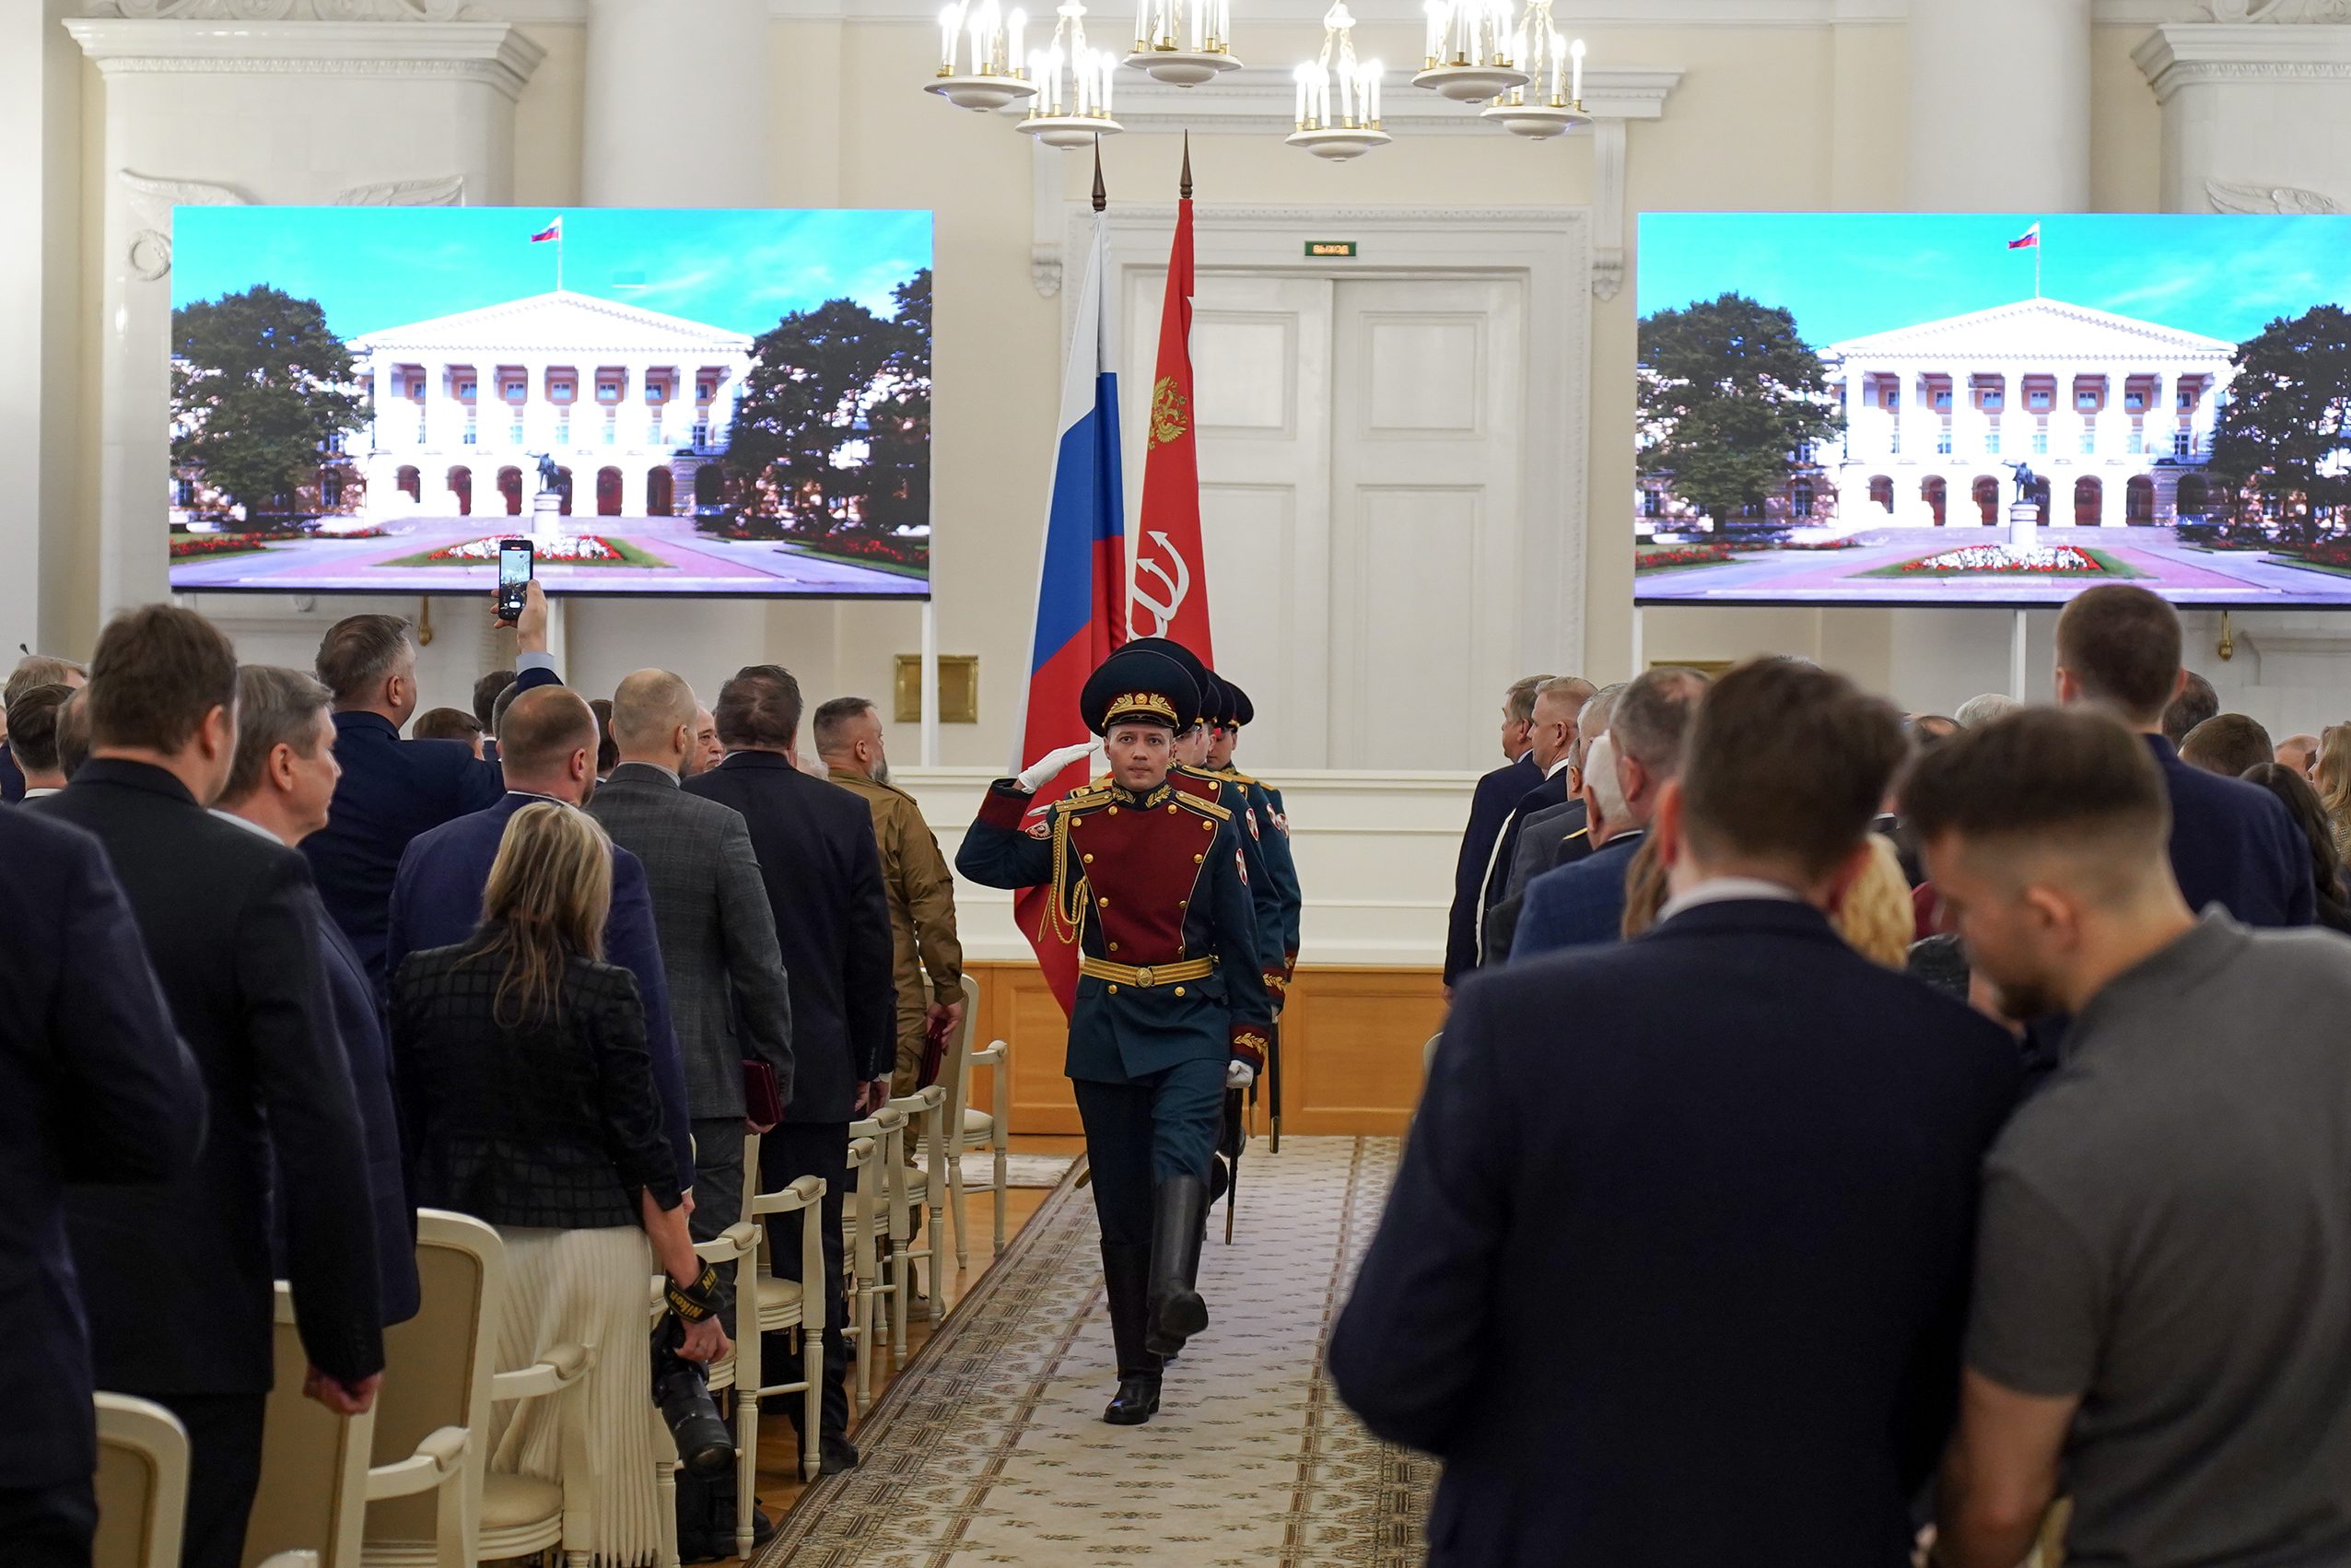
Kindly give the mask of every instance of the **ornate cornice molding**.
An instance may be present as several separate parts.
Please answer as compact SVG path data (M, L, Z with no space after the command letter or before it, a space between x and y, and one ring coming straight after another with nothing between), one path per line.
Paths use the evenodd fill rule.
M459 19L468 9L466 0L97 0L88 14L98 17L250 22L309 19L326 21L448 21Z
M2351 22L2351 0L2204 0L2204 10L2216 23L2289 24Z
M546 55L544 48L504 21L329 21L296 19L244 22L138 18L70 19L64 25L105 76L170 75L281 75L476 81L513 99Z
M2161 24L2132 54L2160 102L2184 88L2227 82L2267 84L2351 81L2351 26L2310 21L2288 27L2262 22Z
M2345 210L2342 203L2325 193L2299 187L2233 182L2207 178L2204 186L2213 212L2228 214L2286 215L2339 214Z

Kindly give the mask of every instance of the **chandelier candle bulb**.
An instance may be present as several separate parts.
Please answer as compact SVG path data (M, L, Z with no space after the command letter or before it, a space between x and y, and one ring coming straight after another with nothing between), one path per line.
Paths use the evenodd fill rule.
M1008 44L1005 55L1007 70L1018 76L1024 57L1023 48L1023 37L1027 19L1023 11L1016 9L1010 13L1006 22Z
M944 7L941 16L941 25L942 35L942 61L939 75L942 76L952 76L954 73L958 41L962 29L962 6L951 4Z
M1573 67L1573 82L1570 99L1572 105L1580 109L1582 102L1582 88L1583 67L1585 52L1585 41L1579 38L1573 41L1570 47L1570 53Z

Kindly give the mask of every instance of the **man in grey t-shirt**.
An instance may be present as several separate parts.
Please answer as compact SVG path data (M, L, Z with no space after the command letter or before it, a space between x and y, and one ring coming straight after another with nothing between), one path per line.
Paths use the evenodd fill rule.
M1923 758L1903 799L1936 886L1974 962L2012 1017L2072 1012L2064 1066L2012 1119L1988 1157L1959 1430L1945 1467L1936 1562L2011 1568L2025 1556L2060 1482L2075 1497L2067 1559L2126 1568L2298 1568L2351 1562L2351 1050L2335 1022L2351 1017L2351 943L2328 932L2253 932L2216 906L2199 920L2181 898L2166 851L2170 817L2161 776L2138 740L2107 718L2046 709L2020 713L1947 743Z

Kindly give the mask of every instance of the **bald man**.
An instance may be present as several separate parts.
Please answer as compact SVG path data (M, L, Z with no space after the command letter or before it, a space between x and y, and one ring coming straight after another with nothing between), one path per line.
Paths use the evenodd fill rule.
M594 784L599 733L594 713L578 693L557 685L524 689L508 707L497 726L506 791L490 805L428 830L410 842L401 860L391 895L384 974L395 977L408 953L464 942L479 922L484 891L509 819L524 805L544 799L579 807ZM683 1188L691 1185L694 1164L688 1123L688 1101L645 870L636 854L615 846L612 903L604 932L604 960L629 969L636 978L669 1139Z

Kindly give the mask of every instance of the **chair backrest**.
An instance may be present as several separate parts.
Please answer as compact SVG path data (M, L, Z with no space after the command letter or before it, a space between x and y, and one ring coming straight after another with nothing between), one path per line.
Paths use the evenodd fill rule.
M99 1517L92 1560L93 1568L179 1568L189 1475L190 1444L184 1427L167 1409L144 1399L100 1392L95 1398L99 1456L95 1484Z
M968 971L962 977L964 1013L949 1049L942 1053L942 1064L938 1082L947 1091L946 1129L950 1150L956 1148L967 1106L970 1077L970 1059L979 1023L980 986Z
M317 1551L321 1568L358 1568L374 1414L343 1417L302 1394L309 1361L295 1326L290 1293L282 1281L277 1285L274 1387L267 1400L259 1488L250 1515L242 1563L251 1568L277 1552L298 1550Z
M421 1306L415 1316L385 1330L386 1372L375 1410L372 1463L390 1464L408 1458L427 1434L444 1427L461 1427L474 1434L468 1449L468 1498L479 1497L490 1428L491 1388L508 1267L503 1243L495 1229L471 1215L428 1209L419 1211L416 1258L421 1288ZM435 1536L437 1499L426 1492L375 1502L366 1508L366 1535L374 1541L424 1541Z

